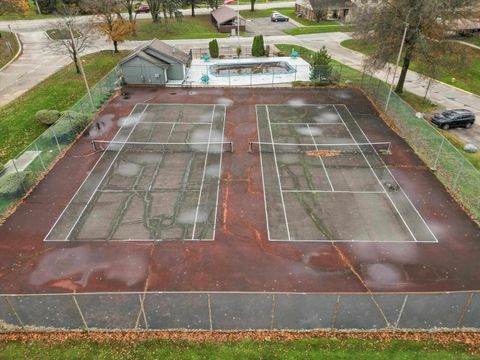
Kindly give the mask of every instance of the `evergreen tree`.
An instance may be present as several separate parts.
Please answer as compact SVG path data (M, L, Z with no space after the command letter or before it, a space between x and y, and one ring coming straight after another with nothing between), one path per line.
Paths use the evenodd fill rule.
M328 80L330 76L332 71L331 62L331 58L326 49L324 45L321 49L313 54L311 59L310 80L315 81L319 80L324 81Z
M218 58L219 56L219 48L218 43L216 39L213 39L213 40L209 42L209 52L211 57L214 58Z

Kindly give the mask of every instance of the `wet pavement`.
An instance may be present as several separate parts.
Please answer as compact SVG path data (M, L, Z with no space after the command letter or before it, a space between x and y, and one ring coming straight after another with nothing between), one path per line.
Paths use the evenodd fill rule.
M112 126L104 131L95 131L94 138L110 140L118 129L118 120L128 115L136 103L214 103L227 104L225 138L235 143L234 152L223 158L216 235L214 242L153 242L135 243L113 242L89 243L44 243L43 239L100 156L99 152L92 152L91 136L83 136L0 228L0 294L43 293L154 291L195 291L359 293L385 292L389 293L480 290L480 274L477 270L480 253L480 231L435 177L421 162L405 142L383 123L365 97L357 90L238 89L164 89L129 89L130 99L117 97L106 106L100 116L111 115ZM255 104L284 104L289 101L319 104L346 104L372 142L391 141L393 154L385 158L389 168L438 239L439 243L321 243L287 242L277 243L268 241L259 153L248 153L248 141L257 141Z

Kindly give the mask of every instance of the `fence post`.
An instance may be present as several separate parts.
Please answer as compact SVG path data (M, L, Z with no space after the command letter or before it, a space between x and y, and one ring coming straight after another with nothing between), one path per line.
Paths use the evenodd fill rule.
M295 65L295 66L294 81L298 80L297 79L298 65Z
M84 316L78 303L74 293L72 294L72 298L74 302L82 320L84 326L87 332L89 332L89 329Z
M213 331L212 311L211 306L211 297L209 293L207 293L207 301L208 305L209 321L210 331Z
M460 167L456 175L454 182L452 186L452 191L455 192L456 190L457 185L460 175L463 170L465 161L462 161L462 159L459 161L461 162Z
M42 157L42 153L41 150L40 152L37 144L36 142L34 143L35 149L38 153L39 152L41 153L38 155L40 159L40 161L45 172L47 170Z
M271 311L271 315L270 330L273 330L274 328L275 316L276 298L276 294L272 294L272 300Z
M228 71L228 86L231 87L231 83L230 72L230 68Z
M274 78L275 74L274 70L272 70L272 89L274 86Z
M438 150L436 158L434 162L434 164L431 168L432 171L436 171L437 169L438 161L440 156L441 150L442 150L445 139L442 135L442 140Z
M61 150L58 140L58 139L53 129L53 127L48 128L51 130L53 135L55 139L55 141L59 152L60 154Z
M20 172L19 172L16 164L15 159L12 159L12 163L16 172L17 175L20 179ZM22 189L23 187L24 192L27 192L27 188L25 186L24 181L21 181Z
M25 331L25 327L23 323L23 322L13 306L10 302L7 297L4 297L5 302L7 303L13 313L15 317L19 323L23 331L24 329Z
M250 87L252 87L252 80L253 74L251 71L250 76Z
M336 324L336 320L340 305L340 295L337 295L337 297L334 312L332 315L331 324L331 329L334 329Z

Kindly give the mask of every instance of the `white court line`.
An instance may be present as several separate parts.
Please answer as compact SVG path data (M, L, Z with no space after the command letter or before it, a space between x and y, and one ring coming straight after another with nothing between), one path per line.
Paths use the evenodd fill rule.
M326 168L323 161L322 156L319 156L318 159L319 159L321 163L327 178L327 179L332 191L335 191L332 183ZM308 123L307 126L307 127L309 131L313 142L315 146L316 150L318 150L318 147L312 132L310 127Z
M399 211L397 207L388 193L385 188L383 184L378 177L370 163L366 157L363 151L359 145L358 147L363 157L369 166L371 171L375 177L385 193L390 201L392 205L395 209L414 240L416 242L417 240L415 236L405 220ZM356 142L355 138L348 127L348 126L345 125L347 129L347 130L354 141ZM346 123L345 122L335 106L334 107L335 109L342 122Z
M362 194L384 194L384 192L382 191L347 191L339 190L335 191L325 190L281 190L285 193L341 193Z
M213 228L213 232L212 236L214 240L216 236L216 227L218 211L219 201L219 194L221 181L222 169L223 151L220 152L220 153L218 181L217 186L216 204ZM226 106L224 106L223 112L223 116L222 137L222 144L224 141L224 137L226 118Z
M338 121L340 122L322 123L313 122L311 123L303 123L277 122L273 122L272 125L277 126L275 125L285 126L289 125L296 126L304 126L308 125L308 124L317 126L328 125L336 125L343 126L342 122Z
M211 118L210 128L207 147L205 157L203 172L202 177L199 194L198 200L195 217L193 226L192 235L192 239L195 238L195 234L198 217L199 209L201 201L202 193L204 182L205 174L208 161L208 159L210 144L212 129L216 106L214 104L213 108Z
M316 242L327 243L329 244L337 242L348 243L378 243L385 244L394 243L398 243L409 244L407 243L415 244L416 242L412 240L398 240L386 241L367 239L335 239L331 240L321 239L296 239L292 240L282 239L271 239L268 241L277 242L286 242L291 243ZM435 244L437 243L432 241L430 242L420 242L423 244Z
M199 241L203 242L214 241L214 239L199 239L195 238L193 239L189 238L179 239L175 238L173 239L109 239L108 242L129 242L133 243L137 242L141 243L148 242L182 242L186 241L193 242L199 242ZM107 241L104 239L78 239L74 240L68 240L76 243L82 243L86 242L93 243L104 243ZM60 242L64 243L66 240L46 240L46 242Z
M190 125L194 124L203 125L210 125L210 123L204 122L162 122L164 121L160 122L151 121L147 122L148 121L142 121L141 124L175 124Z
M279 187L283 209L286 224L286 228L289 241L291 239L288 221L285 204L282 188L278 165L273 137L273 133L272 128L270 122L270 118L268 108L268 106L265 106L270 133L271 140L273 145L273 153L274 159L277 175Z
M196 189L187 189L177 188L179 189L171 188L156 188L154 189L134 189L128 190L106 189L101 189L97 190L97 192L102 193L124 193L129 194L133 193L152 192L197 192L200 190Z
M64 214L71 204L74 198L76 197L80 190L88 179L93 171L104 156L106 152L103 152L92 168L92 169L82 182L81 184L75 193L70 199L66 206L61 213L43 240L44 241L69 241L67 240L47 240L48 237L51 233ZM138 105L138 104L139 103L135 104L133 108L127 117L127 118L131 117ZM123 126L121 126L117 131L113 139L115 139L123 128Z
M101 185L112 167L115 163L117 158L121 152L126 143L133 132L135 130L136 126L141 120L138 122L136 122L134 126L133 126L123 144L115 155L114 159L112 161L94 190L92 194L85 205L80 213L80 214L75 222L71 228L64 241L68 241L69 236L71 235L84 213L86 209L92 200L96 193L98 189ZM147 105L140 115L139 118L140 120L145 112L145 111L148 107Z
M407 195L406 193L395 178L388 167L385 164L385 169L388 171L391 176L395 181L404 195L424 224L436 241L437 243L439 242L437 238L430 228L427 223L418 210ZM357 122L346 105L343 105L346 109L352 118L356 125L360 130L368 142L370 140L369 139ZM378 154L377 155L381 160L384 164L383 160L378 153L374 147L373 146L374 151Z
M268 217L267 203L266 196L266 192L264 174L263 163L261 149L261 144L259 148L260 152L259 156L260 158L261 172L263 189L264 201L265 212L266 216L267 235L269 242L270 240L270 233ZM257 126L257 137L260 144L260 136L259 123L258 118L259 120L258 113L258 106L261 106L259 105L255 105L256 118Z

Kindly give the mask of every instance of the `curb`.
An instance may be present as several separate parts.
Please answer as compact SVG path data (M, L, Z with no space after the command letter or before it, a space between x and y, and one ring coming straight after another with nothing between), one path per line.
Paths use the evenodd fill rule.
M0 72L4 70L5 69L19 57L23 51L23 45L17 33L16 32L12 32L15 36L16 39L19 46L19 48L15 56L6 64L1 68L0 67Z

